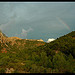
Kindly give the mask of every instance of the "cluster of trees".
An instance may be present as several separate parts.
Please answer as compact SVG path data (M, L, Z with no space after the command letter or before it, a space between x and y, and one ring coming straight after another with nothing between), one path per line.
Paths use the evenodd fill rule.
M75 39L72 37L75 37L74 34L75 32L72 32L68 34L61 37L54 41L50 43L43 43L46 45L38 46L36 44L42 43L44 42L31 41L17 40L16 43L16 45L15 43L12 47L10 43L8 43L9 48L10 47L6 54L4 53L0 53L0 73L5 73L7 67L8 68L14 68L15 72L14 70L14 73L75 73L75 50L74 52L75 48ZM22 43L20 44L23 45L21 44L26 43L22 46L19 46L18 47L18 42ZM7 47L6 49L8 49ZM14 52L16 53L13 53Z

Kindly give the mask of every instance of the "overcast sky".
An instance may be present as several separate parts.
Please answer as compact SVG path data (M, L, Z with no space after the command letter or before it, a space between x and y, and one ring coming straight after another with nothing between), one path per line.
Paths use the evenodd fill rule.
M0 31L1 29L3 33L4 33L9 37L15 36L25 39L44 39L42 40L46 41L50 38L54 38L55 39L68 33L74 30L75 30L75 2L71 3L73 2L4 2L0 2Z

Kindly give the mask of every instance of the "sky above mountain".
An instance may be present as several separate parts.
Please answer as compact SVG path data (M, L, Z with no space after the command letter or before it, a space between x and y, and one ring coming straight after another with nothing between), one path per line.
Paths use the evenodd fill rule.
M42 40L46 41L50 38L54 38L55 39L68 33L74 30L75 30L75 2L0 2L0 31L1 29L3 33L4 33L9 37L15 36L19 37L23 39L44 39Z

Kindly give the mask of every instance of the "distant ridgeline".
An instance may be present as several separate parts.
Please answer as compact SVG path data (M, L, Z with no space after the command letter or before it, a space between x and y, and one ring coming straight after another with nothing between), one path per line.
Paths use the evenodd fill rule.
M21 40L21 38L15 37L8 37L3 33L2 32L0 29L0 41L4 40L2 41L6 40L7 42L10 41ZM25 40L34 41L40 41L45 42L41 39L27 39Z
M34 41L40 41L45 42L41 39L27 39L25 40Z
M16 40L20 40L23 41L24 40L29 41L33 41L44 42L42 39L23 39L16 37L8 37L3 33L2 32L0 29L0 41L1 45L4 44L8 47L7 43L11 42L12 45L14 45L16 41Z

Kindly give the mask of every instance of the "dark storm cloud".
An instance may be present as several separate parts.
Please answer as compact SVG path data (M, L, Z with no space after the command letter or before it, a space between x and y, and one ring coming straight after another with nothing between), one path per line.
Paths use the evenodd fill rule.
M75 20L74 22L75 16L75 2L73 3L67 3L69 2L65 3L41 3L35 2L37 3L31 2L25 2L27 3L23 2L25 3L19 2L20 3L15 2L17 3L11 2L13 3L9 2L6 3L2 2L4 3L0 3L0 29L9 36L13 36L17 34L17 35L21 34L23 29L25 30L29 30L27 29L31 28L35 31L31 31L25 34L27 38L34 38L35 36L35 40L37 38L39 39L40 37L45 40L46 38L50 38L51 37L50 36L54 36L50 33L53 33L55 36L57 31L57 33L61 32L64 34L64 33L69 32L71 31L67 29L65 25L57 19L57 16L65 23L72 29L70 30L74 30L75 28L74 23L75 25ZM58 33L57 36L52 37L51 38L55 38L58 37ZM61 31L64 31L63 30L67 32L63 32ZM22 35L21 37L23 38ZM48 37L47 35L48 33Z

